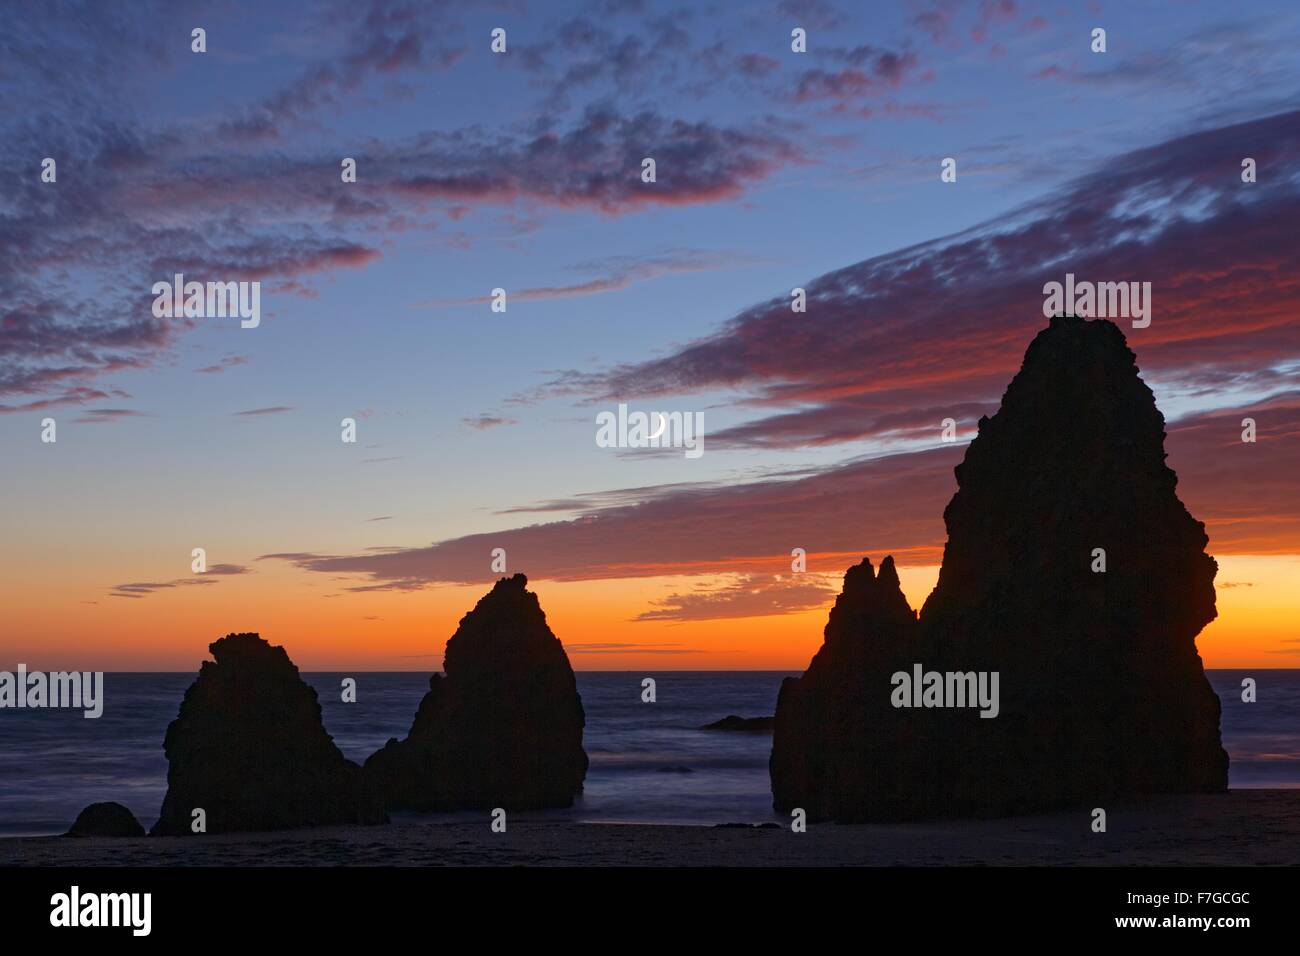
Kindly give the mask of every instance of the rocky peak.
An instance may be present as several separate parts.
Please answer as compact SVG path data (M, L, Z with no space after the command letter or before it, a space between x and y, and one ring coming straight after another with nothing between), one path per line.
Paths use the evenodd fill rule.
M1194 638L1214 616L1214 560L1204 552L1208 537L1175 495L1176 477L1164 462L1164 421L1119 329L1110 322L1058 317L1034 338L995 415L984 419L956 472L958 488L944 513L948 534L939 580L913 628L890 560L873 580L868 562L850 570L827 626L825 642L803 677L786 681L778 704L771 769L778 809L802 805L813 818L872 819L1017 812L1154 792L1221 790L1226 786L1227 759L1219 740L1219 704L1204 675ZM970 710L887 706L892 676L918 665L941 673L998 674L1002 706L997 717L983 720Z

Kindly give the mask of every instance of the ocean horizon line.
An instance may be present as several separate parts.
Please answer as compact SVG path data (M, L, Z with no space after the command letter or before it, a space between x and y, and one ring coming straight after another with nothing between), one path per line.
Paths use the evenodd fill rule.
M700 669L682 668L670 669L594 669L574 668L574 673L605 674L641 674L649 672L660 674L802 674L806 668L768 668ZM410 669L360 670L348 668L340 669L310 669L299 667L299 672L305 674L401 674L444 673L440 670ZM1300 671L1300 666L1290 667L1259 667L1240 666L1236 667L1204 667L1207 673L1213 672ZM188 674L197 672L195 668L170 670L103 670L103 674L136 675ZM56 668L43 668L44 672L55 671L87 670L83 668ZM35 672L28 664L28 672Z

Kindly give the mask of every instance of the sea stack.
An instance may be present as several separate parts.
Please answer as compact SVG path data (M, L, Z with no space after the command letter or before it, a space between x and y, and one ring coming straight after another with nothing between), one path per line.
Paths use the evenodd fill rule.
M903 660L917 643L917 619L901 590L892 557L886 557L877 575L868 559L849 569L824 631L824 641L802 678L787 678L782 685L777 702L770 770L775 807L783 811L803 807L811 819L866 820L862 809L872 807L871 818L904 818L908 791L916 782L900 779L892 768L901 740L886 735L892 720L889 679L896 660Z
M1109 321L1056 318L1032 342L995 416L984 418L956 473L958 489L944 513L948 537L937 585L913 622L888 558L872 581L869 563L850 570L826 630L826 641L803 677L786 680L780 693L770 768L775 806L784 812L802 806L811 819L854 821L1009 815L1165 792L1212 792L1227 788L1227 759L1219 735L1220 704L1205 676L1194 638L1215 615L1215 561L1205 553L1206 533L1176 496L1176 476L1165 463L1164 421L1119 329ZM953 707L955 690L968 697L982 676L998 694L995 716L971 704ZM922 705L915 674L937 674L945 683Z
M515 810L570 806L581 789L588 763L582 744L585 717L573 672L562 645L549 628L536 594L526 589L525 575L501 579L462 619L446 647L443 674L434 674L405 740L391 740L365 762L365 772L390 809L439 810L500 808Z
M282 646L273 646L254 633L229 634L208 647L215 660L202 663L198 677L185 694L178 716L167 729L164 747L169 763L168 791L152 835L191 835L200 817L206 833L273 830L316 825L386 823L381 801L364 792L361 767L345 758L323 726L317 694L302 678Z

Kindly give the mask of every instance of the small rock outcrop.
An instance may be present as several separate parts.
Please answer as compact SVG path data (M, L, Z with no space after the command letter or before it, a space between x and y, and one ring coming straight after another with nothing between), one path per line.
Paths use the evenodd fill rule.
M164 747L169 762L168 789L153 835L191 835L197 810L201 810L206 833L273 830L316 825L386 823L381 801L364 790L361 767L345 758L324 727L316 691L303 680L282 646L274 646L253 633L229 634L208 647L215 660L202 663L198 677L185 694L178 717L168 726Z
M758 733L771 733L773 729L774 717L766 716L746 718L735 715L728 715L727 717L701 727L700 730Z
M1219 738L1219 701L1207 681L1194 639L1215 614L1215 561L1204 552L1208 538L1177 497L1175 473L1164 463L1164 421L1119 329L1110 322L1058 317L1034 339L995 416L984 418L956 473L958 489L944 513L949 536L937 585L914 620L888 557L874 577L868 561L849 571L826 629L825 643L801 678L786 679L780 694L770 767L776 808L804 807L810 819L861 820L1007 815L1161 792L1206 792L1226 789L1228 760ZM998 715L986 719L972 706L893 706L894 674L913 674L919 664L925 673L998 676ZM961 677L935 699L953 702Z
M502 579L462 619L446 647L443 674L434 674L405 740L392 739L366 761L365 772L390 809L437 810L506 808L512 810L570 806L581 790L589 761L582 745L585 717L572 668L562 645L549 628L536 594L528 590L524 574Z
M146 835L143 827L129 809L120 803L109 801L91 804L82 810L66 835L74 837L142 837Z

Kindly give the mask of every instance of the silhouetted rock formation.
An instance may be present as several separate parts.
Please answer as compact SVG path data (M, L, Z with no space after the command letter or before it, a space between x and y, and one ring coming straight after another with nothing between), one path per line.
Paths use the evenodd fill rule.
M281 829L316 825L387 822L380 800L364 792L361 768L345 758L323 726L317 692L304 681L282 647L271 645L254 633L230 634L208 646L216 662L204 662L167 731L164 748L169 761L168 790L153 835L190 835L194 809L203 809L207 833Z
M917 643L917 619L901 591L892 557L886 557L877 576L867 558L846 572L843 589L830 613L822 644L803 677L783 680L777 704L770 768L775 805L780 811L802 806L811 819L854 819L903 817L909 792L919 781L897 777L897 748L908 745L903 734L909 727L891 711L889 676Z
M391 808L426 810L568 807L581 789L589 761L581 744L585 718L574 675L562 645L549 628L536 595L526 589L525 575L501 579L462 619L446 647L443 675L434 673L406 740L392 739L366 761L365 771Z
M771 733L773 729L774 717L768 716L745 718L735 715L730 715L722 719L701 727L701 730L758 733Z
M863 820L1007 814L1067 806L1098 806L1110 798L1156 793L1225 790L1228 760L1219 738L1219 703L1204 674L1194 638L1215 615L1215 561L1204 553L1208 537L1175 495L1176 475L1165 465L1163 419L1118 328L1109 322L1058 317L1034 339L995 416L980 419L979 432L955 472L959 488L944 513L949 535L938 583L915 621L888 557L874 578L868 561L849 571L825 632L825 642L803 677L786 679L780 692L770 767L776 808L804 807L810 819ZM982 720L977 707L894 708L892 675L919 664L928 672L998 672L998 715ZM1096 549L1104 549L1105 572L1095 572Z
M145 837L145 830L130 810L120 803L110 801L91 804L82 810L66 835L74 837Z

